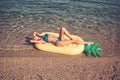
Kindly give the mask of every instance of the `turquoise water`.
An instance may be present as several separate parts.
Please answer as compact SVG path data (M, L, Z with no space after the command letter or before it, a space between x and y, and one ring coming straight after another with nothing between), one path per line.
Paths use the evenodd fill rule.
M120 0L1 0L0 3L0 31L2 38L6 39L6 41L1 41L0 45L1 44L5 44L8 46L19 44L20 44L20 40L21 42L25 42L21 40L26 36L30 36L31 35L33 31L40 31L38 32L45 31L51 31L58 32L59 28L62 26L66 26L67 29L72 33L83 37L84 38L90 38L93 40L97 40L103 44L108 41L111 43L116 45L119 39L119 34L120 34L119 30L120 24ZM110 46L109 49L113 48L115 46ZM105 49L107 51L108 46L106 46ZM8 41L11 40L10 42Z
M111 23L109 24L119 25L120 19L120 1L118 0L81 0L1 0L0 3L0 19L1 23L0 24L10 24L12 21L14 25L15 23L20 24L30 24L33 22L35 22L39 24L46 24L51 25L51 24L56 26L57 25L69 24L70 25L80 25L81 23L85 23L90 25L91 24L95 22L96 22L99 24L104 24Z

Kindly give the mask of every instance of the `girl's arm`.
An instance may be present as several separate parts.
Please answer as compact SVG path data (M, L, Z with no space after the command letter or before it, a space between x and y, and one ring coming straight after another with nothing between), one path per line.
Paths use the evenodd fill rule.
M41 35L37 32L34 32L33 35L34 36L38 35L39 36Z
M34 40L30 40L31 43L35 43L44 44L46 42L42 40L38 41Z

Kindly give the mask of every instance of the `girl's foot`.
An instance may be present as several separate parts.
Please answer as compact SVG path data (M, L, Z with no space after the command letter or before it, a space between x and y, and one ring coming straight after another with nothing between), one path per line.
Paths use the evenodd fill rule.
M94 42L88 42L87 44L88 46L92 44L94 44Z

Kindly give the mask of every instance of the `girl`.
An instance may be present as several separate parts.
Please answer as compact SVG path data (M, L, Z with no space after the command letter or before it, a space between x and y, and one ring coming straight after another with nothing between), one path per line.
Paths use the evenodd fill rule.
M62 27L60 30L59 35L59 37L55 37L55 36L50 34L46 34L43 36L41 36L38 32L34 32L33 35L33 39L29 41L32 43L36 43L43 44L47 42L52 43L56 46L65 46L65 45L73 43L78 44L85 44L89 45L94 43L92 42L87 42L83 41L75 40L66 29L67 28ZM70 39L68 40L64 40L64 35L68 37Z

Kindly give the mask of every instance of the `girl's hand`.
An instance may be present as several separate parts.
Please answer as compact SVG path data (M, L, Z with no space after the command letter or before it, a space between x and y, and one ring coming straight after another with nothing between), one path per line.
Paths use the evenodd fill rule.
M37 33L38 32L34 32L33 35L35 37Z
M31 43L35 42L33 41L35 40L30 40Z
M40 36L42 35L40 34L39 33L35 31L34 34L35 37L37 35Z

